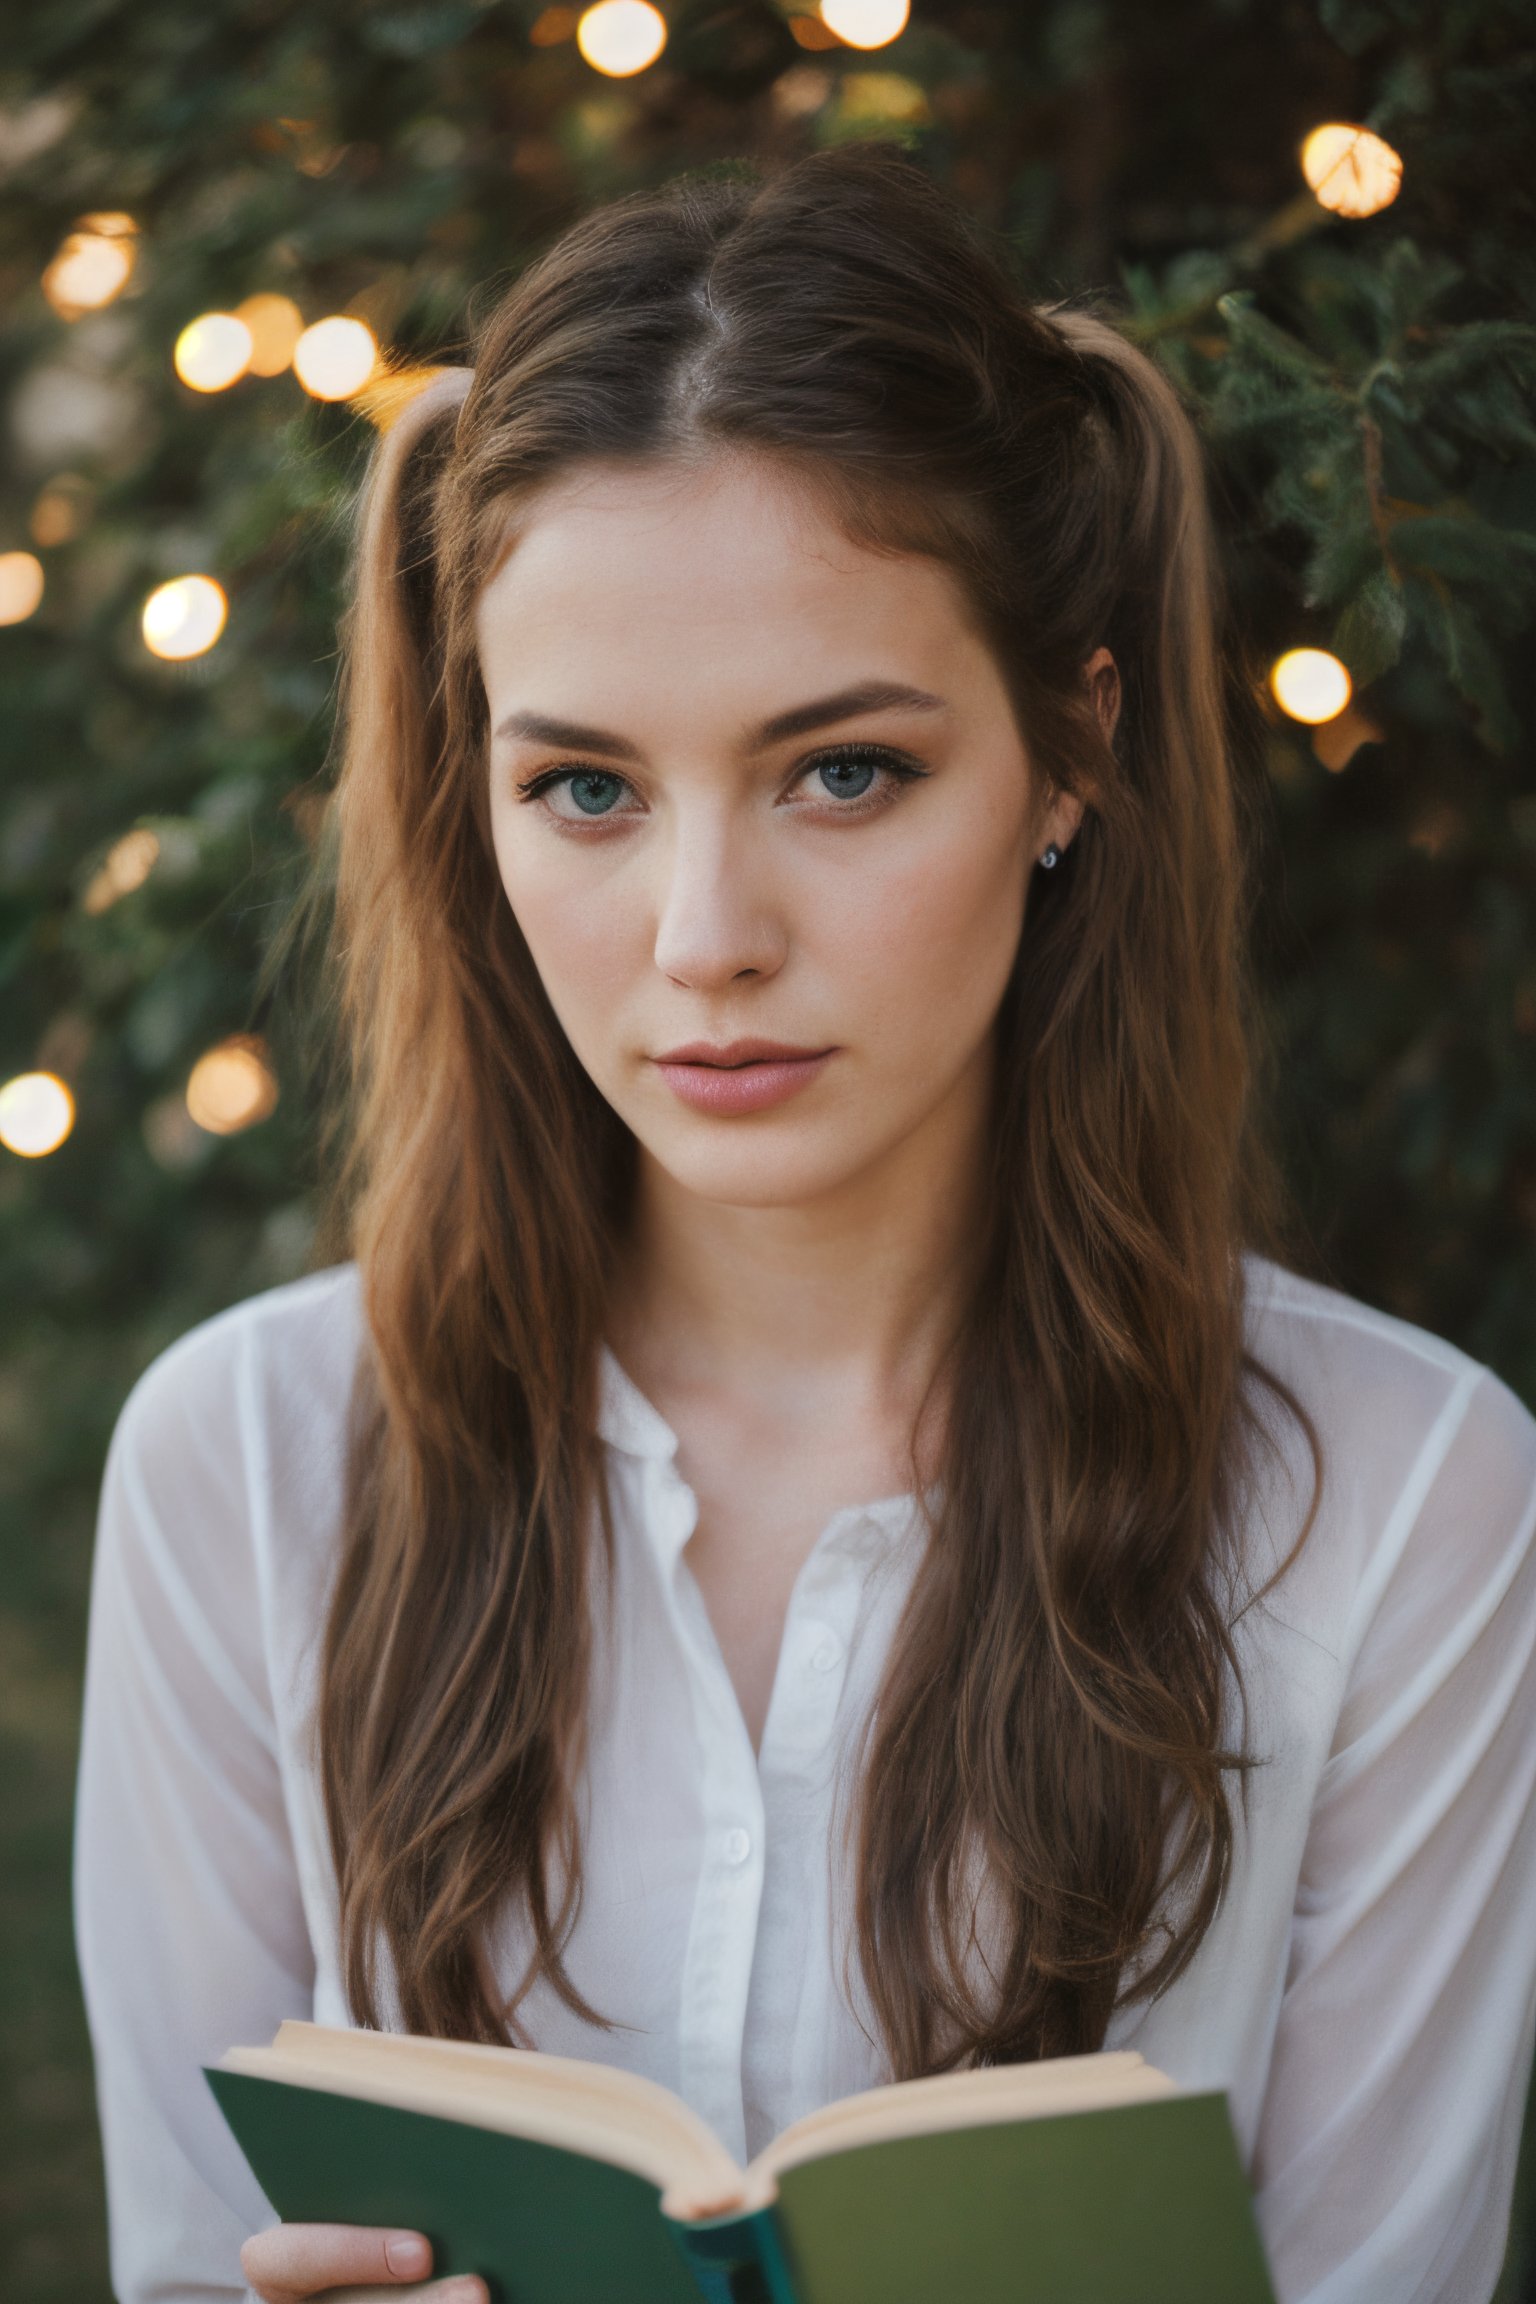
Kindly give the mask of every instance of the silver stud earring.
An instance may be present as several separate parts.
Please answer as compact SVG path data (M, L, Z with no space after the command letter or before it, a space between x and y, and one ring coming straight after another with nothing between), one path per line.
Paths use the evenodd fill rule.
M1038 860L1043 869L1050 870L1054 869L1060 861L1063 852L1057 843L1051 842Z

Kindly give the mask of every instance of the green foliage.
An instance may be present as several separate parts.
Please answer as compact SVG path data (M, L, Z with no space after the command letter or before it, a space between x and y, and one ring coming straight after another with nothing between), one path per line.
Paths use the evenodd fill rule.
M257 992L262 960L320 822L349 500L372 430L365 414L309 402L288 374L200 397L176 382L169 355L181 326L261 289L368 319L398 367L462 358L474 311L585 203L686 168L775 159L846 135L899 134L1003 236L1042 295L1108 290L1204 414L1229 561L1234 693L1247 717L1263 822L1258 952L1277 1043L1275 1110L1308 1234L1342 1285L1462 1341L1536 1399L1536 835L1531 628L1536 606L1536 206L1529 167L1536 113L1534 0L1046 0L917 0L909 32L878 54L805 48L771 0L676 0L663 62L630 83L599 79L536 1L31 0L12 16L0 76L0 392L11 443L0 495L0 551L26 547L42 493L68 498L79 532L38 549L48 586L38 615L0 633L0 1079L40 1063L71 1080L79 1125L51 1159L0 1158L0 1658L7 1779L34 1787L4 1818L4 1973L36 1979L0 2002L0 2029L18 2078L0 2111L14 2293L69 2304L105 2293L80 2041L63 1937L63 1816L92 1500L109 1423L136 1368L201 1313L297 1270L307 1252L314 1173L311 1106L292 1025ZM1403 153L1402 197L1371 221L1329 219L1301 185L1298 143L1326 118L1367 122ZM223 1140L190 1129L180 1099L193 1060L216 1039L266 1032L283 1091L273 1119ZM79 215L130 211L141 251L128 292L102 312L65 323L40 293L42 269ZM209 656L176 668L148 656L137 618L152 585L191 569L216 575L232 601L228 631ZM1298 643L1333 647L1357 683L1350 714L1314 740L1262 700L1269 661ZM137 825L157 833L160 857L144 884L105 907L84 900L113 844Z

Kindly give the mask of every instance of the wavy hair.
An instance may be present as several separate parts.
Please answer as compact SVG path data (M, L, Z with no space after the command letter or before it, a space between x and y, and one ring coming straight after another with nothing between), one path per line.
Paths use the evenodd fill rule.
M481 2040L522 2037L518 2009L537 1978L593 2019L562 1964L582 1890L578 1808L596 1559L609 1530L593 1395L613 1243L624 1222L633 1145L565 1043L499 880L487 827L487 725L472 613L518 505L581 460L767 455L822 488L853 534L949 564L983 620L1036 764L1087 806L1078 838L1037 891L999 1019L987 1254L949 1359L937 1515L860 1753L851 1831L856 1956L894 2076L1094 2048L1120 1995L1157 1993L1187 1964L1222 1896L1241 1769L1228 1568L1257 1426L1244 1343L1243 1258L1270 1198L1255 1131L1243 984L1244 873L1217 650L1211 544L1199 445L1168 381L1099 316L1033 307L958 211L904 158L869 148L809 157L762 182L689 183L608 206L569 232L492 311L468 370L433 386L381 441L366 495L346 649L333 957L351 1083L342 1195L367 1309L342 1554L325 1632L318 1728L349 1994L358 2018L408 2028ZM508 1992L492 1975L485 1944L509 1898L525 1912L531 1958ZM1096 718L1082 666L1104 644L1119 667L1123 707L1112 739Z

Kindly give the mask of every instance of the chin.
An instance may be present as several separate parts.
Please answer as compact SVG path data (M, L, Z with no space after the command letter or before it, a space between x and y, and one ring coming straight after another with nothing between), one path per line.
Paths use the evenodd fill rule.
M799 1207L834 1194L851 1183L876 1155L875 1146L796 1141L789 1130L752 1129L749 1122L716 1122L710 1131L720 1141L683 1143L654 1136L641 1147L678 1189L711 1204L756 1209Z

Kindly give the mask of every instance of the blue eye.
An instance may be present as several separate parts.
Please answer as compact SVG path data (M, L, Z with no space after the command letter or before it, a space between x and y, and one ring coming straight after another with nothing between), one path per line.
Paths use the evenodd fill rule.
M886 745L850 741L819 753L804 764L799 777L807 797L814 799L816 783L822 794L844 805L822 815L825 822L840 814L852 818L865 815L895 799L902 787L924 779L929 772L909 755Z
M826 758L818 764L817 773L826 791L836 798L850 799L862 796L873 783L877 764L871 759L845 755Z
M634 804L635 796L628 779L618 773L591 766L547 770L517 786L517 797L523 804L540 803L552 817L567 825L604 819L612 815L624 820L645 812Z
M600 815L610 811L621 797L625 788L623 780L614 774L597 771L581 771L573 774L565 781L575 805L586 815Z

